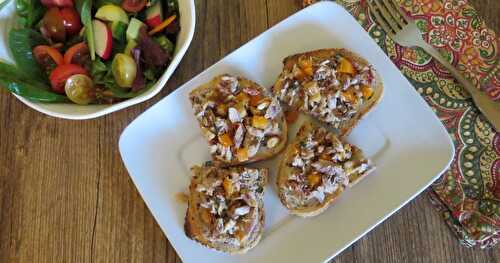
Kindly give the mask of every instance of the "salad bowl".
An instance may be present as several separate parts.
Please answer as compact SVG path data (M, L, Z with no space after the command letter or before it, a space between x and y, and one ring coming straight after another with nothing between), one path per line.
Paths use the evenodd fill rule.
M152 87L135 97L119 102L112 104L103 104L81 105L69 103L44 103L31 101L16 94L12 94L25 104L33 109L45 114L58 118L79 120L96 118L125 108L140 103L149 99L158 94L165 85L186 52L193 38L195 27L195 7L194 0L178 0L180 19L179 21L181 29L177 37L177 41L173 57L170 63L161 76ZM16 25L16 12L15 1L11 0L5 7L0 10L0 60L9 63L14 63L13 57L9 50L8 43L8 31Z

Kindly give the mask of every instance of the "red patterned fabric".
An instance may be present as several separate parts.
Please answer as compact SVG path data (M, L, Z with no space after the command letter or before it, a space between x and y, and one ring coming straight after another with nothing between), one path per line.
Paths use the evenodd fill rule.
M353 15L400 69L439 117L453 141L456 149L455 157L449 169L428 190L431 201L441 213L445 221L456 234L464 245L485 248L494 246L500 239L500 136L477 109L461 85L456 82L446 69L436 62L421 49L406 48L398 45L391 40L380 27L375 24L368 10L366 0L336 0L337 3L343 6ZM500 99L500 50L500 40L492 30L488 28L474 9L465 0L395 0L409 16L415 20L425 39L440 50L455 66L479 88L484 89L493 99Z

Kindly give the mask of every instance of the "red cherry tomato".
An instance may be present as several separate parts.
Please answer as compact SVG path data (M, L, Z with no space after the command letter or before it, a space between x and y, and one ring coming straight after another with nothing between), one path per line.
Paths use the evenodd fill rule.
M65 52L64 57L64 63L69 64L74 64L79 65L83 67L88 70L90 67L90 55L88 47L86 43L85 42L81 42L81 43L76 44L71 47Z
M64 63L62 54L56 49L52 47L43 45L38 45L40 46L37 46L32 50L33 56L37 62L40 67L47 73L47 75L51 73L53 69L59 65Z
M47 7L52 7L56 6L61 7L72 7L73 5L73 0L41 0L42 4L43 5Z
M72 64L63 64L58 66L52 71L52 72L49 77L50 82L52 87L52 90L58 93L64 94L65 90L65 84L67 79L72 76L78 74L83 74L88 76L88 74L86 70L82 67L78 65Z
M36 46L33 50L33 55L38 62L38 58L40 58L46 55L50 56L51 59L58 65L63 64L64 62L62 54L55 48L49 46L43 45L38 45L40 46Z
M51 7L45 14L42 21L42 27L41 31L45 33L46 36L52 39L57 42L64 42L66 37L66 30L64 25L64 21L59 8L55 7Z
M132 12L135 13L140 11L144 8L146 4L146 0L123 0L121 5L124 10L128 12Z
M72 7L65 7L60 10L60 13L62 17L64 26L67 34L72 35L78 34L82 27L80 17L77 11Z

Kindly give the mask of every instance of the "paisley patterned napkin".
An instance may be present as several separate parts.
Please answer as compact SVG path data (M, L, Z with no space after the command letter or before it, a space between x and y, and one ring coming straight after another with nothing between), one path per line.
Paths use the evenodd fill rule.
M366 0L336 0L352 14L399 68L438 116L454 141L456 151L455 158L450 167L427 191L431 200L452 230L456 233L462 244L471 247L485 248L494 246L500 239L500 133L496 132L474 105L462 86L455 81L445 68L435 61L421 49L404 48L393 42L380 27L376 25L368 11ZM488 28L472 6L465 0L396 0L407 13L416 21L426 40L433 45L478 87L486 92L495 100L500 98L500 40L492 30ZM304 0L304 6L317 2L316 0Z

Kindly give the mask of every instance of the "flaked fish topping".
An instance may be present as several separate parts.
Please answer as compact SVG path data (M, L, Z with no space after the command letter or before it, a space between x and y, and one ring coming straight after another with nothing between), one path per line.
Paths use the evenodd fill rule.
M231 106L228 110L229 120L233 123L237 123L242 121L242 119L239 112L236 108L232 107Z
M190 97L196 117L200 124L202 133L209 143L209 150L215 160L226 162L244 162L255 156L261 148L269 144L273 146L275 136L282 137L283 129L280 124L282 120L282 111L279 100L268 95L265 90L255 84L238 77L224 75L218 78L214 88L209 88L201 94L190 95Z
M245 129L243 124L239 124L235 131L234 138L235 147L238 148L241 146L244 138L245 133Z
M238 230L252 227L252 224L257 224L259 220L262 207L263 191L263 187L267 179L267 171L264 169L257 169L240 167L228 168L218 168L214 166L210 166L205 170L203 175L198 175L200 179L194 189L200 197L199 210L201 220L205 223L204 233L207 239L212 241L223 240L229 240L229 242L241 242L244 236Z
M295 207L301 207L308 206L324 202L327 196L336 192L339 188L344 189L349 183L349 175L356 173L363 173L369 169L368 161L364 159L355 161L351 160L355 147L350 144L341 141L332 133L321 127L313 127L298 141L292 145L293 153L285 159L285 163L293 172L289 173L286 183L280 187L288 204Z
M325 58L312 57L306 54L300 56L290 70L285 69L280 75L280 79L273 89L273 93L283 102L289 106L305 112L322 121L331 125L336 128L340 128L345 123L356 115L360 110L363 104L373 96L375 84L373 69L369 66L363 66L355 62L344 56L332 53L331 57Z

